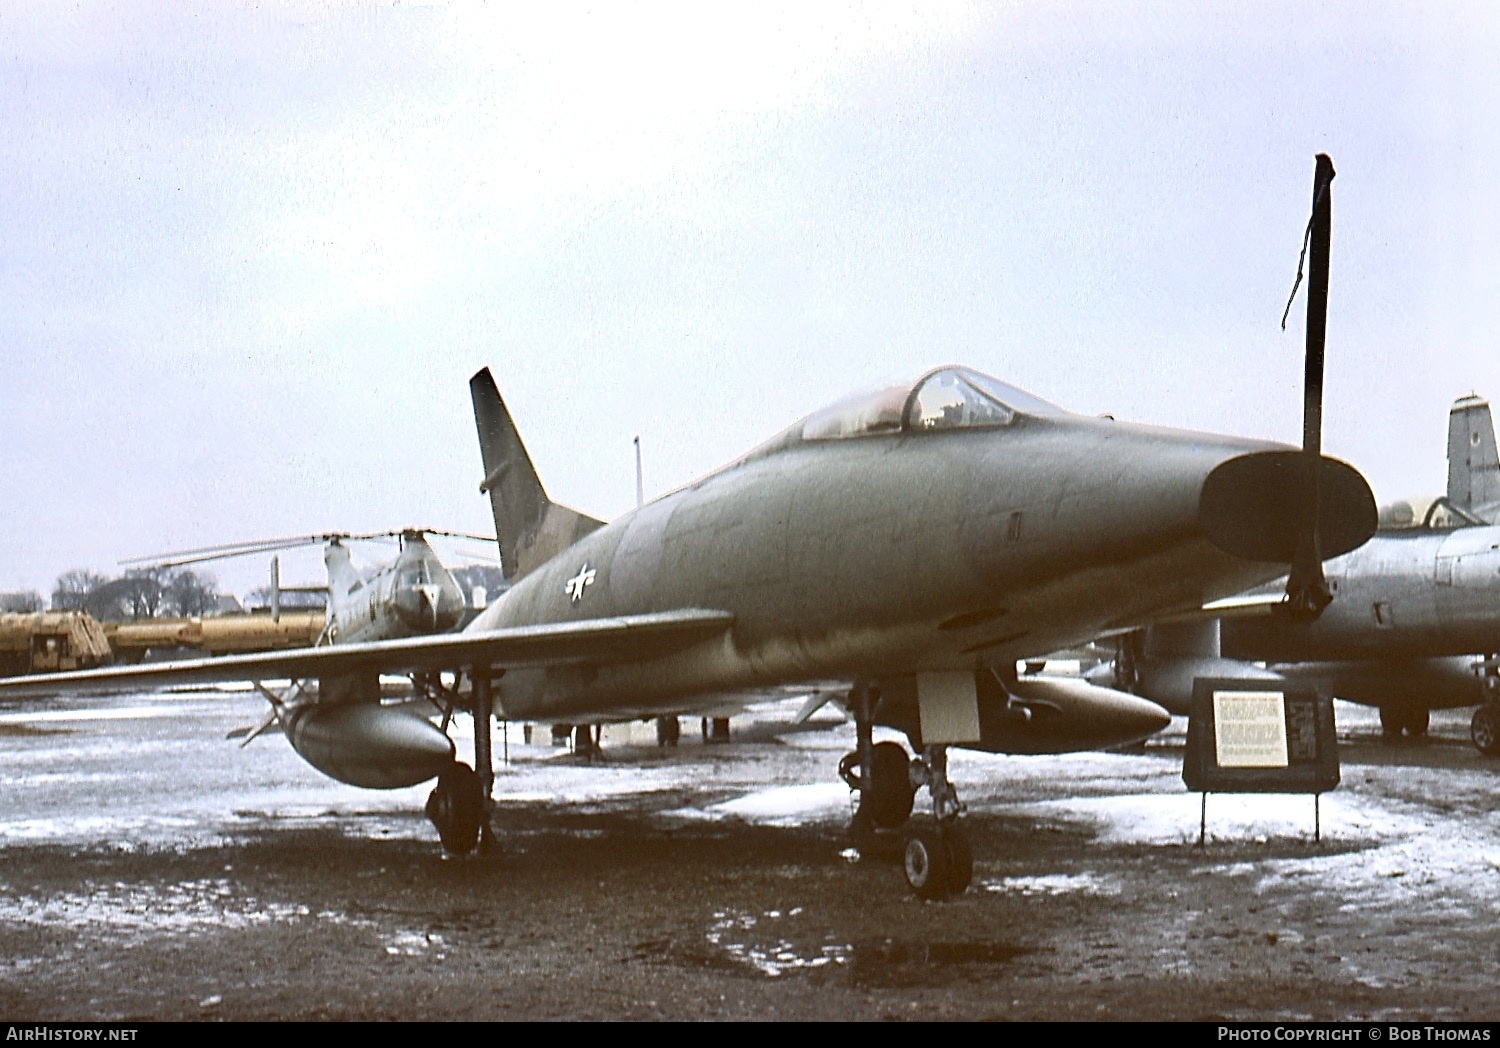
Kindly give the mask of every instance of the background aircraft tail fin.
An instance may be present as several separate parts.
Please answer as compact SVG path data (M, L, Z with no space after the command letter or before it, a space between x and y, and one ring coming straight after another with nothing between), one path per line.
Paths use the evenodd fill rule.
M1500 504L1500 461L1489 403L1481 397L1471 394L1455 401L1450 411L1448 450L1448 498L1454 505L1473 511L1485 520L1493 521Z
M344 603L360 579L358 572L354 569L348 548L336 539L332 539L326 545L324 557L328 578L328 597L330 617L336 607Z
M515 581L601 526L603 522L549 500L489 371L486 367L472 377L470 385L485 474L480 490L489 494L498 537L503 572L506 578Z

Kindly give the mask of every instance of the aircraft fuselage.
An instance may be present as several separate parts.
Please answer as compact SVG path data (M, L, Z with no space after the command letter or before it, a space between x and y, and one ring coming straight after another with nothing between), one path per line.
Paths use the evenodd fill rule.
M512 671L496 685L506 715L543 719L600 709L645 716L683 696L816 679L868 677L1000 665L1242 590L1277 575L1285 567L1231 556L1210 542L1199 515L1204 480L1220 463L1248 453L1286 450L1280 445L1064 415L1020 418L1006 428L873 434L841 439L805 440L797 427L739 462L639 509L588 536L514 585L473 624L473 630L690 608L723 609L735 615L732 630L714 641L646 663Z
M1222 624L1221 647L1225 658L1277 662L1461 655L1500 650L1500 526L1474 526L1445 531L1416 530L1411 534L1380 532L1359 549L1328 562L1325 568L1336 598L1316 622L1297 624L1271 618L1228 619Z

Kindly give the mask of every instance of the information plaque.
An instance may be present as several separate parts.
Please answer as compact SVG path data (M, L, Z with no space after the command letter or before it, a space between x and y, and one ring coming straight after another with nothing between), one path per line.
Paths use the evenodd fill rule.
M1182 778L1189 789L1196 792L1255 793L1323 793L1338 787L1340 776L1332 702L1309 687L1286 681L1215 678L1198 678L1194 684Z

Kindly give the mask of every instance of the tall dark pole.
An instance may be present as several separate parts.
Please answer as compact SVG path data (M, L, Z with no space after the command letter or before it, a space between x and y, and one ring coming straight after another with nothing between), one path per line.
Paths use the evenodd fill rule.
M1321 422L1331 243L1331 185L1335 172L1330 158L1325 154L1317 154L1310 232L1309 280L1306 325L1305 391L1303 438L1304 448L1310 461L1321 457Z
M1336 174L1329 156L1318 153L1316 160L1312 214L1308 229L1309 261L1304 388L1303 467L1301 526L1289 578L1284 613L1296 621L1315 620L1332 599L1323 571L1319 528L1321 481L1321 426L1331 229L1331 183Z

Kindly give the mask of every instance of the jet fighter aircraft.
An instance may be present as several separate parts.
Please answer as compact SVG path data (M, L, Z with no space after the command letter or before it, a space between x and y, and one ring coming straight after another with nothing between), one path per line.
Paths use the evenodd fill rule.
M347 783L394 786L438 778L427 808L447 848L474 848L488 820L491 717L583 723L688 712L748 691L808 681L843 681L849 688L859 743L845 766L861 793L859 823L887 832L906 827L905 873L919 895L938 899L966 890L973 864L946 758L950 744L1001 753L1048 753L1115 745L1150 734L1167 723L1165 710L1135 696L1074 681L1016 679L1015 660L1203 606L1292 569L1286 613L1314 616L1328 601L1320 561L1360 546L1376 528L1369 486L1351 466L1321 455L1316 425L1327 270L1328 161L1320 156L1314 206L1306 440L1303 448L1080 416L966 367L948 367L832 405L702 479L607 524L550 501L487 369L469 383L508 589L460 633L0 682L0 695L179 681L318 676L329 699L307 714L299 751ZM452 742L430 721L377 702L380 672L461 669L475 720L475 770L454 760ZM931 793L933 819L907 826L918 786ZM876 723L900 730L916 751L871 739Z
M1266 579L1291 559L1301 539L1280 507L1301 497L1298 450L1265 442L1176 431L1079 416L967 368L947 367L819 412L722 470L606 525L549 501L487 370L470 383L503 557L514 584L462 633L2 681L0 694L230 678L320 677L324 698L303 720L297 751L340 780L366 786L404 786L440 775L429 809L447 845L465 851L478 837L487 787L453 757L452 743L429 721L377 701L379 672L465 669L479 725L488 725L495 701L508 718L582 722L662 715L696 708L708 697L805 680L847 680L859 731L864 809L876 827L905 824L917 781L932 790L937 826L915 829L908 850L908 877L924 893L944 896L965 886L968 849L956 820L960 807L945 770L948 744L1009 753L1042 753L1114 745L1150 734L1167 722L1160 708L1137 697L1072 681L1016 680L1015 659L1201 605ZM1317 524L1325 550L1344 553L1373 532L1376 509L1363 477L1343 463L1324 457ZM894 742L872 747L869 731L877 722L903 731L920 754L914 762ZM478 767L489 769L488 731L477 731Z

